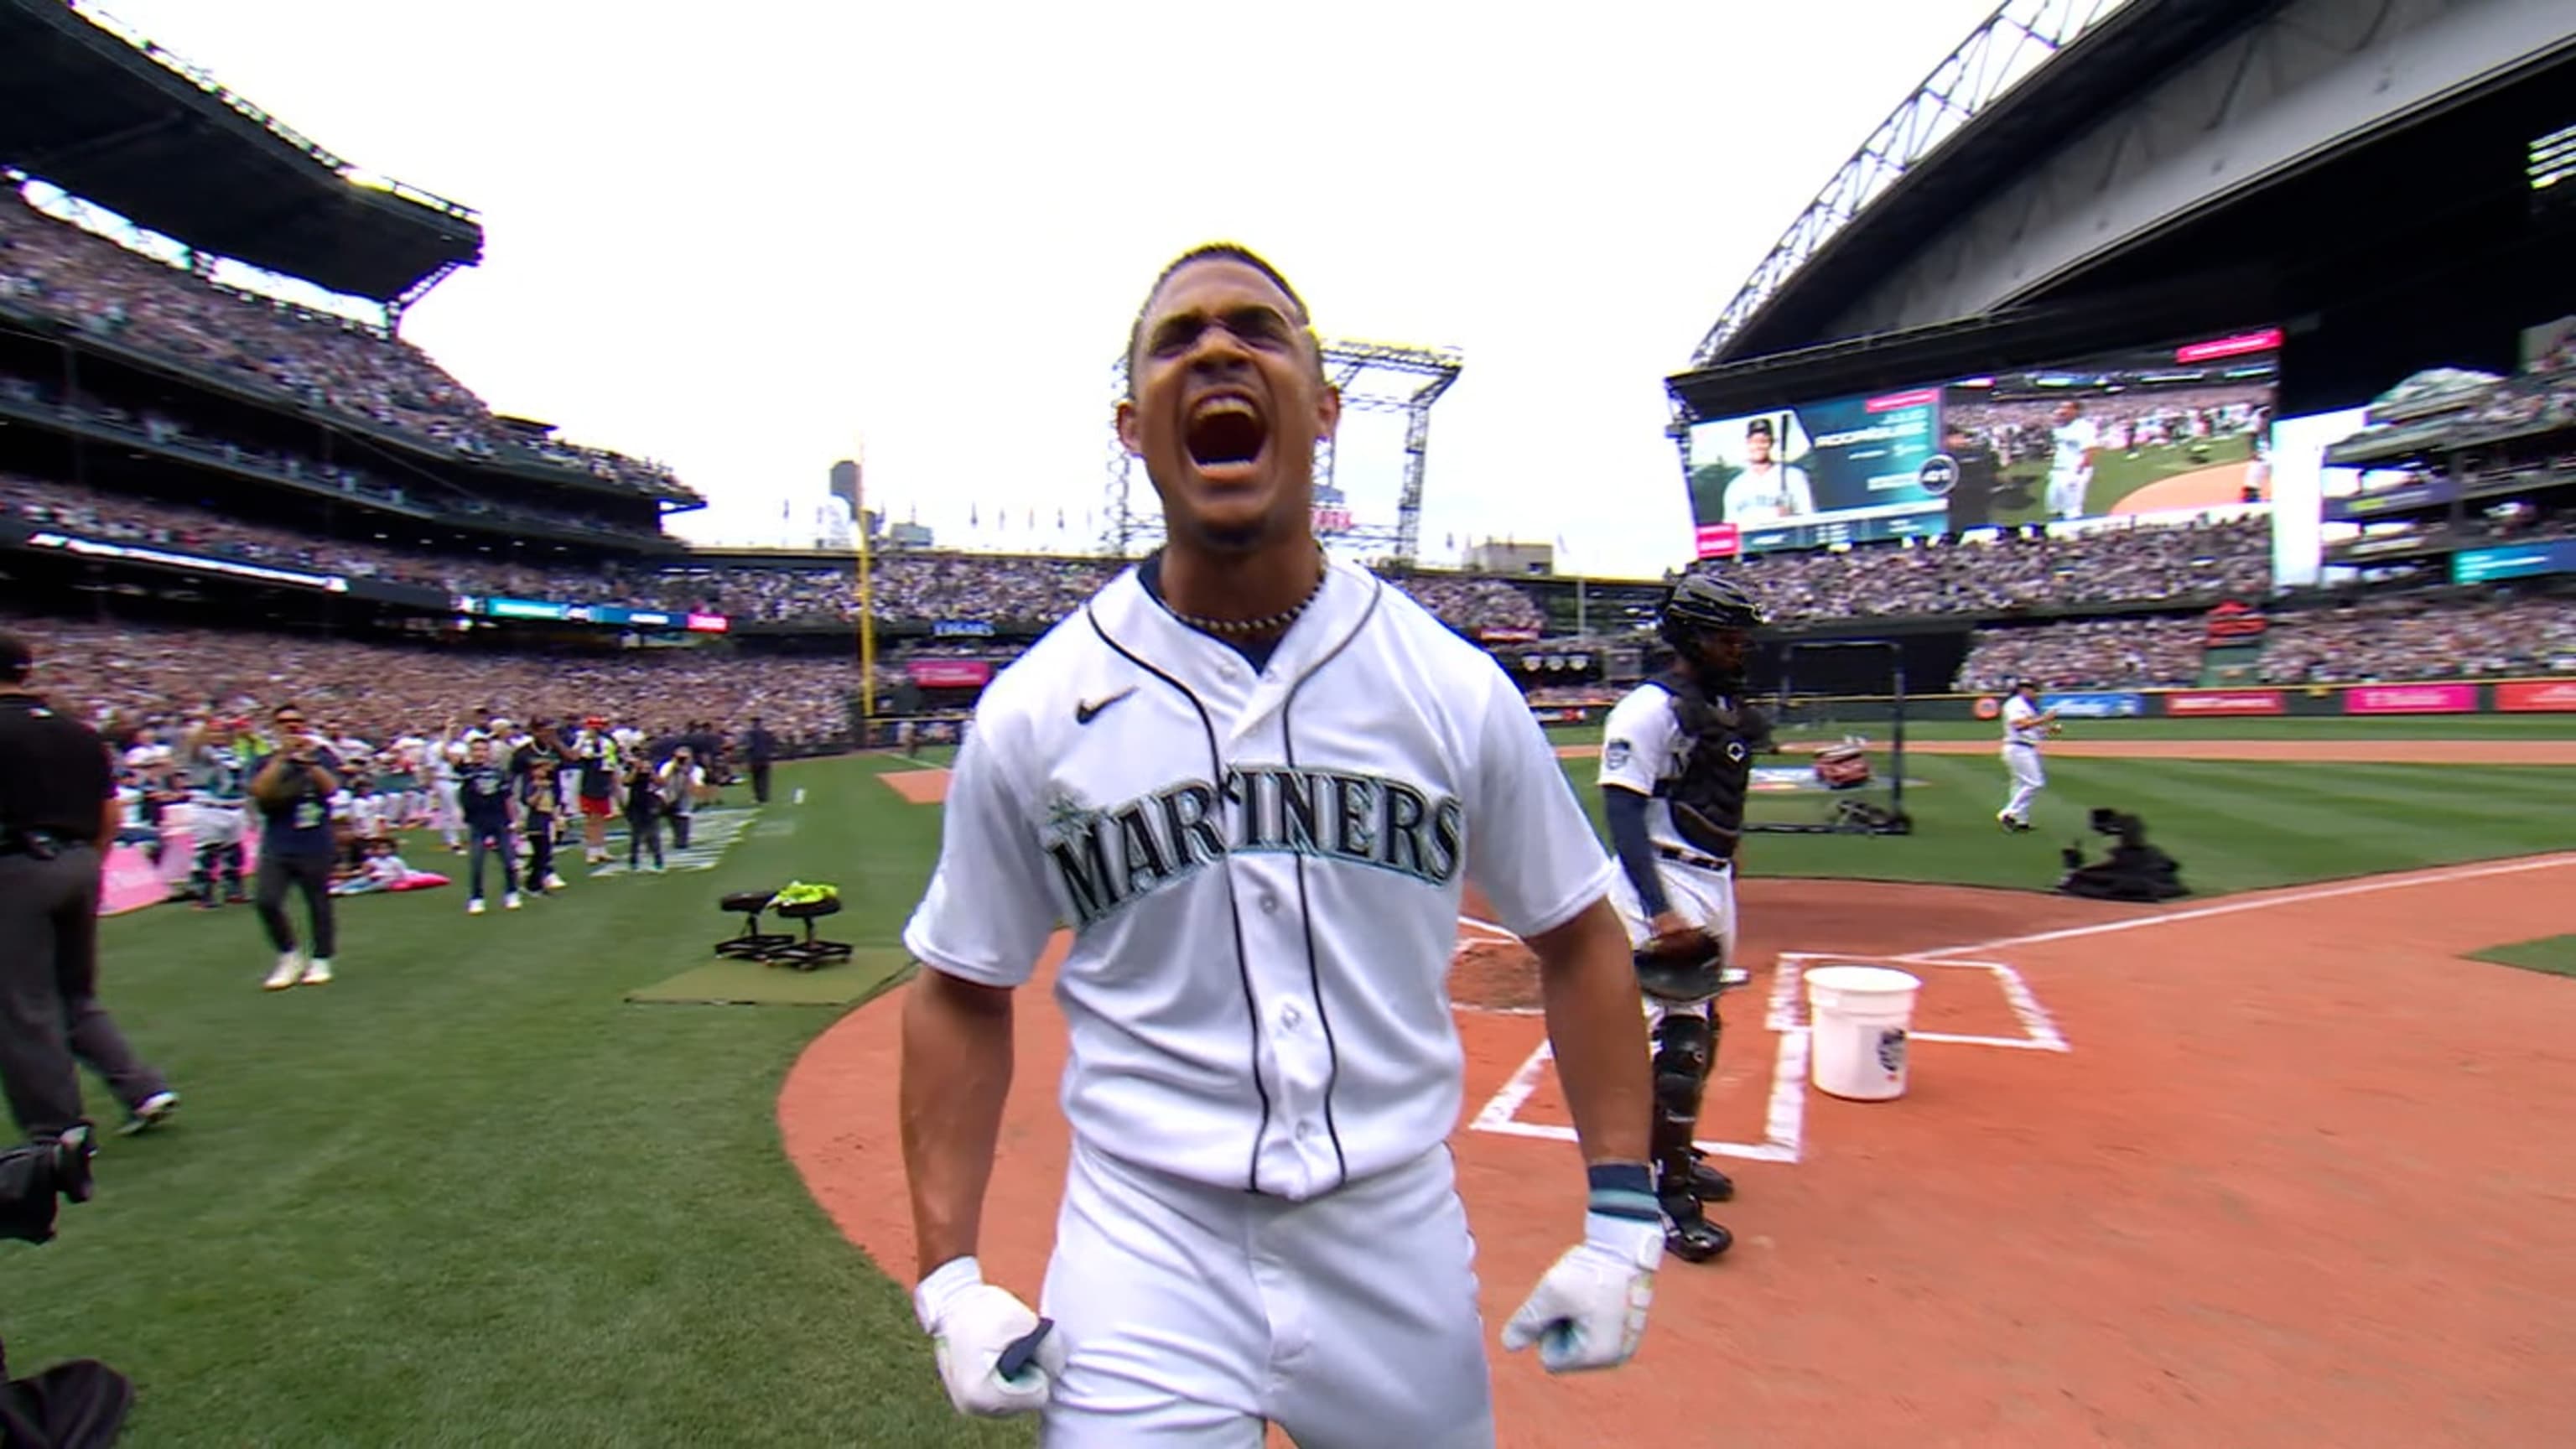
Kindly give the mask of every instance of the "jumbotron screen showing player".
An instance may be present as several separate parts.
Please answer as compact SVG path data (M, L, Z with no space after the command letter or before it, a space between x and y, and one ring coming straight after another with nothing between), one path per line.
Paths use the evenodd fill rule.
M2130 514L2189 512L2269 501L2264 442L2276 402L2280 333L2269 329L2129 351L2036 369L1935 383L1694 424L1688 439L1687 471L1698 558Z

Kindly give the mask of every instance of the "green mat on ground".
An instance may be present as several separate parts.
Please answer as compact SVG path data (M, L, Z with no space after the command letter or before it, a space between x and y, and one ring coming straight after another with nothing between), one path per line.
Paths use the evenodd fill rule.
M861 946L848 961L809 971L732 959L719 959L627 994L632 1002L707 1004L847 1005L863 1001L901 980L912 963L908 953L899 948Z
M2576 933L2501 946L2470 953L2474 959L2562 976L2576 977Z

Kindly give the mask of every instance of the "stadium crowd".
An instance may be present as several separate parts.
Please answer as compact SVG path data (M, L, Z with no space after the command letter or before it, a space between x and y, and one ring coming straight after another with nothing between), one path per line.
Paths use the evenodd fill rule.
M2045 689L2186 687L2200 682L2206 625L2197 619L2132 619L2072 621L2010 629L1979 629L1951 687L1959 693L1999 693L2021 679L2033 680Z
M2165 599L2260 598L2270 593L2270 523L2265 517L2194 524L2111 526L2063 537L2016 530L1986 541L1929 542L1905 547L1756 555L1732 567L1763 597L1777 620L2006 613L2042 606L2075 606Z
M162 356L206 372L285 393L298 401L440 444L466 456L497 460L520 450L647 493L677 491L677 480L660 464L531 434L498 421L485 403L411 343L349 322L225 288L47 214L15 195L0 203L0 304L73 324L100 339Z
M809 748L848 738L852 667L843 660L745 659L705 650L637 650L608 655L537 654L187 627L0 616L0 626L29 640L40 655L39 689L113 737L160 731L212 714L262 717L279 703L294 702L333 736L375 741L485 723L494 718L576 720L595 714L653 737L677 735L699 719L736 731L757 714L785 746Z
M20 519L96 536L467 593L717 613L745 622L852 621L858 610L852 567L724 567L666 564L647 558L573 566L526 563L325 537L238 519L217 510L0 473L0 508ZM2196 525L2116 527L2060 538L2015 531L1991 540L1820 553L1758 555L1728 566L1758 589L1782 622L1857 617L2003 612L2040 605L2259 595L2268 591L2268 524L2254 519ZM880 620L1016 622L1053 620L1076 608L1123 564L1096 557L888 552L874 558L873 609ZM1443 619L1461 630L1544 631L1547 617L1530 591L1507 578L1419 571L1389 576Z
M2500 597L2428 607L2421 601L2402 597L2378 599L2278 616L2267 633L2259 669L2263 681L2278 684L2366 683L2549 673L2576 673L2576 597Z
M2268 616L2257 672L2262 683L2279 685L2397 682L2576 672L2576 596L2438 599L2406 595L2272 613ZM1952 685L1960 693L1996 692L2025 677L2051 689L2186 687L2200 683L2206 622L2197 617L2074 621L1978 630Z

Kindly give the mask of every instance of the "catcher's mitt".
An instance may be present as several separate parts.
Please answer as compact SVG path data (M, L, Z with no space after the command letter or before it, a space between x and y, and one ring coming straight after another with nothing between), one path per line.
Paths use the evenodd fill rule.
M1712 934L1695 931L1651 939L1635 951L1633 958L1641 990L1650 997L1679 1004L1696 1004L1717 997L1724 988L1722 942Z

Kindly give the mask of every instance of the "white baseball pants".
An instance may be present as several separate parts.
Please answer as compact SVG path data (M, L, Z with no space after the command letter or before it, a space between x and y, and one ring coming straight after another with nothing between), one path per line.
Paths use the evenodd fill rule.
M1738 928L1732 869L1716 870L1660 858L1657 865L1658 878L1670 908L1687 920L1711 929L1723 942L1727 965L1736 965ZM1611 902L1628 931L1633 946L1640 946L1653 935L1650 916L1646 913L1624 869L1616 874L1609 893ZM1644 997L1650 1024L1661 1020L1668 1004Z
M2025 824L2029 824L2029 806L2046 784L2038 747L2029 744L2007 743L2002 748L2002 755L2014 784L2014 789L2001 813L2003 817Z
M2048 511L2053 518L2064 520L2083 517L2093 475L2090 471L2069 474L2052 474L2049 479L2046 495Z
M1040 1443L1050 1449L1262 1449L1267 1423L1279 1423L1302 1449L1489 1449L1497 1442L1472 1242L1445 1145L1393 1170L1303 1203L1183 1181L1114 1159L1076 1136L1040 1309L1064 1337L1068 1363L1041 1418Z

